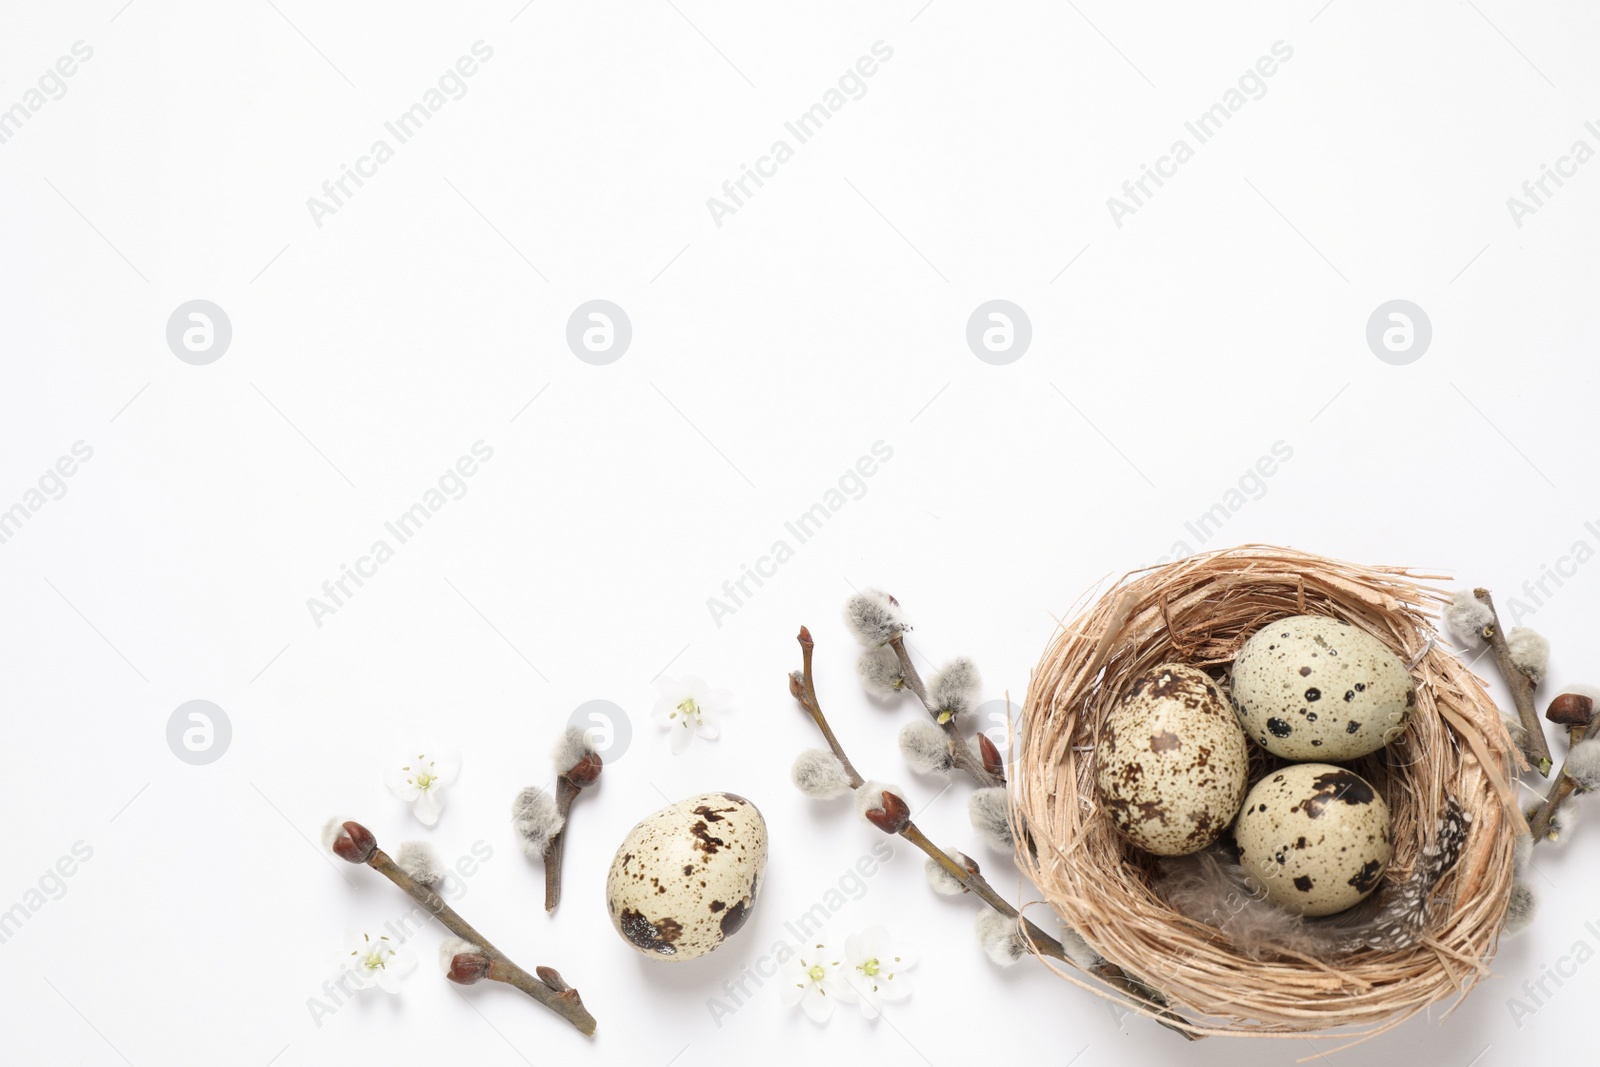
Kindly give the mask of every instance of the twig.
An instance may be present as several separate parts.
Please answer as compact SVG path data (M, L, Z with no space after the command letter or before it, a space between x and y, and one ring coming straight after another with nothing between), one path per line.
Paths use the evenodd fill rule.
M550 837L545 846L542 856L545 874L545 909L547 914L553 912L560 902L566 824L573 802L582 790L563 774L558 779L556 787L556 800L557 810L562 820L561 828Z
M1553 765L1549 748L1534 704L1532 679L1514 663L1489 591L1484 588L1476 588L1473 596L1489 609L1492 619L1479 633L1492 649L1499 670L1508 686L1525 734L1522 749L1530 764L1536 768L1541 776L1548 778Z
M584 1006L577 991L566 984L552 968L539 967L537 976L529 974L507 957L460 916L430 888L412 877L379 848L372 833L359 823L345 821L332 845L335 854L352 863L368 865L398 886L455 935L476 947L490 961L485 977L514 986L545 1007L564 1018L583 1034L593 1036L597 1023Z
M932 719L945 733L950 742L954 766L970 775L981 787L1005 786L1003 770L998 774L986 769L982 760L971 751L953 718L941 719L940 710L934 705L905 645L903 635L898 635L890 640L889 645L897 656L905 684L918 698Z
M1568 727L1569 743L1568 756L1583 741L1595 724L1592 716L1593 706L1591 698L1566 694L1557 697L1547 712L1547 717ZM1556 812L1579 788L1578 783L1567 773L1565 763L1556 782L1529 822L1534 844L1546 839L1550 825Z
M1070 963L1071 959L1062 943L1022 916L1018 910L994 890L983 876L959 863L932 842L907 816L895 831L934 860L966 889L996 911L1012 919L1020 919L1031 941L1042 955ZM853 766L821 710L814 686L812 663L814 643L808 629L802 625L798 638L802 651L803 671L790 675L790 692L816 724L856 790L866 782ZM1160 993L1134 978L1112 963L1103 960L1092 972L1151 1015L1161 1025L1191 1040L1198 1038L1189 1022L1171 1011ZM903 646L896 639L896 650L906 664ZM927 702L917 678L914 690ZM906 675L909 685L915 675L908 667Z

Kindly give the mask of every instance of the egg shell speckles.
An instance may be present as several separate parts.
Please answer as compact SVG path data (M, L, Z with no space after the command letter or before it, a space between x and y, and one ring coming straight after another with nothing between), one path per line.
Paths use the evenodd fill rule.
M1251 789L1233 832L1245 876L1274 902L1305 916L1320 916L1342 911L1359 902L1376 888L1393 855L1388 805L1369 782L1347 769L1320 762L1289 765L1267 775Z
M711 952L745 925L754 906L768 851L768 831L763 817L752 803L736 794L719 792L694 796L657 811L634 826L617 851L608 874L606 890L608 913L622 938L648 957L666 960L689 960Z
M1201 850L1219 837L1237 813L1247 785L1247 741L1216 683L1201 670L1181 665L1161 665L1139 676L1104 721L1098 748L1097 781L1102 808L1120 831L1138 846L1156 855L1182 855Z
M1402 660L1376 638L1347 622L1327 617L1293 615L1260 628L1241 647L1232 668L1232 702L1246 734L1268 751L1285 759L1339 761L1366 756L1401 736L1417 700L1414 683Z

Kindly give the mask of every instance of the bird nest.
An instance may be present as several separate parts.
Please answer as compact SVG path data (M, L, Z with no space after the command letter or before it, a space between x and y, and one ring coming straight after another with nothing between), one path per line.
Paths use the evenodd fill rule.
M1198 1035L1281 1036L1346 1027L1354 1038L1370 1037L1471 986L1487 974L1512 889L1514 836L1526 828L1509 785L1518 757L1482 680L1437 643L1433 620L1446 595L1422 582L1440 579L1401 568L1360 566L1278 547L1254 545L1212 552L1129 574L1058 632L1035 669L1023 711L1019 759L1011 793L1020 864L1061 918L1106 959L1160 992ZM1248 954L1217 928L1176 911L1159 892L1160 862L1121 838L1096 798L1096 751L1105 717L1137 674L1173 661L1207 669L1227 668L1246 639L1265 623L1299 614L1334 616L1371 633L1411 667L1418 701L1403 736L1378 753L1347 764L1378 788L1392 812L1393 857L1386 879L1403 879L1429 857L1444 814L1453 802L1470 820L1458 860L1433 886L1415 942L1396 951L1365 948L1329 959L1297 954ZM1078 972L1057 970L1064 977L1109 998L1118 995ZM1259 751L1252 756L1251 785L1271 764Z

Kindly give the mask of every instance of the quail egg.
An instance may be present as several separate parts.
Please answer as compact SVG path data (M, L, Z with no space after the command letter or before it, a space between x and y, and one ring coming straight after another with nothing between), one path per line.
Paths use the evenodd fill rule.
M1291 616L1266 625L1245 641L1232 667L1232 702L1246 733L1268 751L1286 759L1344 761L1371 754L1402 735L1417 700L1412 678L1400 658L1374 637L1350 623L1329 617Z
M1247 742L1236 717L1227 706L1216 682L1196 668L1168 663L1138 676L1102 725L1096 778L1102 806L1118 829L1139 847L1158 855L1181 855L1198 851L1219 838L1237 812L1247 784Z
M1264 891L1269 900L1304 916L1330 915L1353 906L1374 890L1392 858L1390 814L1387 804L1368 781L1346 768L1322 763L1291 764L1267 775L1250 790L1233 830L1243 870L1250 883Z
M617 850L608 874L606 890L608 911L615 928L629 944L651 958L677 961L695 958L713 950L744 927L754 906L768 851L768 831L761 813L751 802L736 794L721 792L696 795L657 811L634 826Z

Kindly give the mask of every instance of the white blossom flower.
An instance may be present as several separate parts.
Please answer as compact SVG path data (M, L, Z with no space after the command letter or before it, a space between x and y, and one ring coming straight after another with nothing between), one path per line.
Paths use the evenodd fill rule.
M386 935L371 935L363 932L352 937L352 946L340 960L354 988L359 990L377 987L390 994L399 994L402 980L416 968L417 961L410 949Z
M863 1014L868 1018L876 1018L881 1012L883 1003L901 1000L911 994L910 981L904 972L916 964L916 953L909 945L892 945L885 927L875 926L846 938L844 977L854 991Z
M731 705L732 695L728 690L711 688L699 677L687 676L680 679L661 679L656 686L658 697L652 713L656 721L671 731L671 749L674 754L682 753L697 735L709 741L718 739L720 717Z
M834 956L823 943L818 942L803 949L784 964L781 974L780 998L787 1008L798 1004L810 1019L823 1024L831 1017L836 1003L851 1003L856 999L854 990L844 977L842 961Z
M457 777L460 764L459 755L453 751L415 750L401 757L386 774L386 783L391 792L403 801L413 804L413 813L425 826L437 825L442 810L441 790Z

